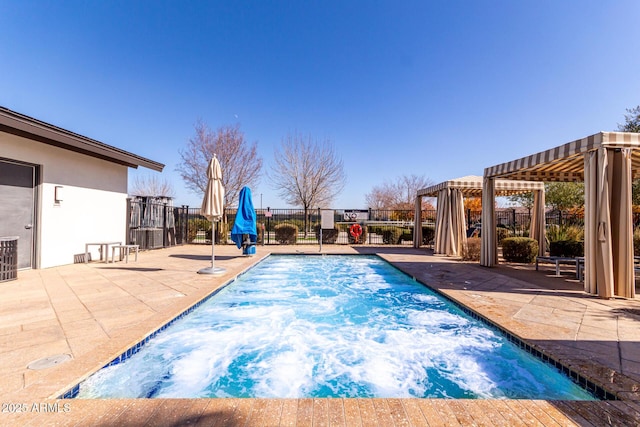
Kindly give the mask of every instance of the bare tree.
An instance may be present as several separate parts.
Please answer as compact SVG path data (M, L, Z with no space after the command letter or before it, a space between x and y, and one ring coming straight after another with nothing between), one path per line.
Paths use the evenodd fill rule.
M129 190L129 194L133 196L143 196L166 197L174 197L174 190L172 185L165 179L161 179L156 175L142 175L136 177Z
M431 180L423 176L413 175L404 175L399 177L394 181L385 181L381 186L374 186L370 193L365 196L369 208L379 209L413 210L415 205L415 198L418 190L428 187L434 183ZM425 199L423 202L428 203Z
M179 152L183 162L175 168L180 173L188 188L196 193L203 194L206 189L207 181L206 169L211 158L216 154L221 165L223 178L222 180L225 190L224 206L235 206L241 188L245 186L251 187L257 185L260 177L262 166L262 160L257 153L257 142L250 144L245 140L244 135L238 124L234 126L221 126L214 133L202 120L198 120L195 125L195 136L188 141L185 149Z
M390 190L389 185L386 183L380 186L374 186L370 193L365 195L365 199L368 207L372 209L378 209L380 210L387 209L393 204L393 200L392 191Z
M280 149L276 148L275 153L275 162L269 174L273 187L287 203L304 208L305 214L305 236L308 230L308 217L309 209L319 207L327 207L345 186L346 177L342 161L337 155L330 140L319 141L314 139L310 136L306 137L296 133L287 135L282 141Z

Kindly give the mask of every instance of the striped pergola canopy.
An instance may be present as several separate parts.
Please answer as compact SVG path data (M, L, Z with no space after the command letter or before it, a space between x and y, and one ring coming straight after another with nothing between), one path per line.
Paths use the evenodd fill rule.
M493 196L497 193L498 179L538 181L584 181L585 187L584 250L584 287L586 292L606 298L616 297L635 298L635 291L632 204L632 179L640 176L640 133L618 132L602 132L570 142L548 150L484 169L484 181L482 221L484 226L495 227L495 213ZM494 233L483 233L482 238L481 265L490 267L497 264L497 243Z
M454 189L459 189L464 196L469 197L482 197L483 177L471 175L445 181L435 185L422 189L418 190L417 196L422 197L436 197L440 190L449 188ZM539 190L544 190L544 182L501 179L496 180L496 181L496 195L500 196L504 196Z
M599 148L625 148L640 149L640 134L623 132L601 132L596 134L541 152L508 162L485 168L484 176L488 177L529 180L534 181L584 181L584 154ZM632 150L632 170L635 177L640 171L640 150Z
M417 191L416 197L415 216L417 223L421 222L421 203L422 197L437 197L437 207L434 243L434 252L451 256L461 256L467 246L466 225L463 197L483 197L483 177L477 176L466 176L460 178L448 180L438 184ZM539 198L534 194L540 193L544 194L544 182L518 180L496 179L495 184L495 190L493 195L503 196L517 194L525 192L533 192L535 200L545 200ZM414 247L420 247L422 242L421 227L415 227L414 234ZM540 224L538 228L544 229L544 225ZM544 214L540 220L544 221Z

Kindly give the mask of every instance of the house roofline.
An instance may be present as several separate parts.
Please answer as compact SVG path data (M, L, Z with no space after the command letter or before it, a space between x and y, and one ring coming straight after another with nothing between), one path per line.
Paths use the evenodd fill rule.
M33 118L0 106L0 131L34 140L43 143L133 168L144 167L161 173L165 165L84 136Z

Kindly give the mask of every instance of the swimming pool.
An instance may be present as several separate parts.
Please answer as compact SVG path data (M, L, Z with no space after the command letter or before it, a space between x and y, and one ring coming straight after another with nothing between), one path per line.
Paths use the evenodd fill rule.
M141 350L124 361L102 369L81 384L78 398L195 397L395 397L473 398L594 399L591 395L554 368L512 344L505 336L472 317L376 256L279 256L272 255L148 342Z

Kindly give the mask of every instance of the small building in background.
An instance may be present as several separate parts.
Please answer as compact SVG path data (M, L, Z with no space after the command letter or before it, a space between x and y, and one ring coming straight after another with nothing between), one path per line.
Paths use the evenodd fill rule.
M46 268L84 261L85 243L127 241L127 207L128 169L142 167L161 172L165 165L154 161L4 108L0 106L0 219L0 237L18 237L18 268ZM94 245L92 258L100 257Z

